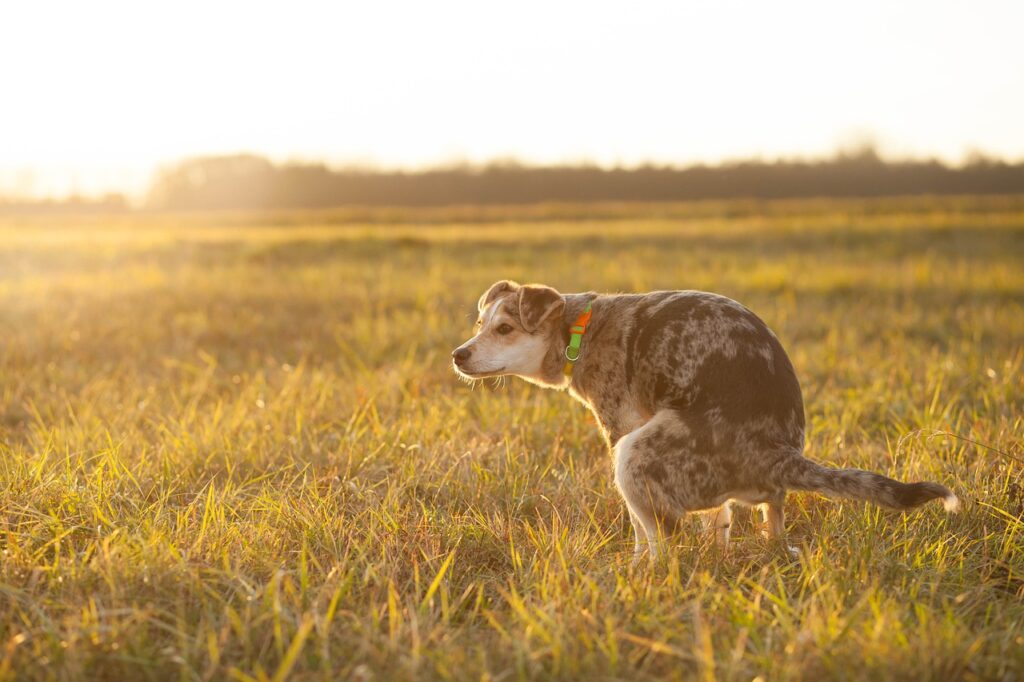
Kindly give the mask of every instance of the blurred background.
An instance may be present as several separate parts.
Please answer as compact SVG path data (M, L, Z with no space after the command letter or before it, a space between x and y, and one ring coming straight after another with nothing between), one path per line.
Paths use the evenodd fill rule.
M63 205L104 209L281 208L392 204L508 203L570 201L1018 192L1024 187L1024 54L1018 41L1024 6L1010 1L944 2L870 0L853 6L811 2L638 2L625 9L617 2L524 2L501 8L478 2L260 3L188 1L158 5L103 0L95 3L53 2L13 3L0 10L0 60L3 76L0 116L0 201L6 210Z

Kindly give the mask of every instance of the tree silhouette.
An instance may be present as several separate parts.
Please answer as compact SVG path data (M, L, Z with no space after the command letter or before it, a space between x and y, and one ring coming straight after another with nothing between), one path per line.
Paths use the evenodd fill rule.
M666 201L738 198L856 197L932 194L1008 194L1024 192L1024 163L1010 164L975 155L966 166L952 167L933 160L884 161L870 145L820 161L743 161L713 166L699 165L683 168L649 165L631 169L584 166L533 167L507 161L480 167L458 166L414 172L381 172L353 169L332 170L321 164L274 164L259 156L243 155L190 159L159 172L147 201L149 207L167 209L278 209L353 206L431 206L465 204L515 204L545 202L630 201Z

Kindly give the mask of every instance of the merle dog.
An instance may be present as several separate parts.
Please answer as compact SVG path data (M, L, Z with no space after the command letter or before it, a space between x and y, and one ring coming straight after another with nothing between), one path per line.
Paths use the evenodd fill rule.
M705 511L720 544L728 544L731 501L762 507L767 535L784 543L784 500L787 490L802 490L867 501L900 511L940 498L949 512L958 509L958 499L948 488L933 482L902 483L873 472L826 467L803 457L805 422L801 390L792 365L775 334L753 312L727 297L698 291L661 291L636 295L561 294L550 287L498 281L479 300L476 334L452 353L456 371L470 379L513 374L543 386L567 390L592 410L614 455L614 479L626 503L635 534L637 556L647 547L652 556L657 555L660 535L688 512Z

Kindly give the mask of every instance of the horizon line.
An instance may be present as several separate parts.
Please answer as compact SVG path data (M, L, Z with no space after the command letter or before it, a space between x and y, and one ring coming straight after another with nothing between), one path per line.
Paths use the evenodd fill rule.
M965 150L957 161L935 154L895 153L887 151L874 141L840 145L826 154L781 154L772 156L758 153L742 156L722 157L716 160L660 161L653 159L632 162L620 161L605 163L589 158L567 158L554 162L538 162L510 154L498 155L482 160L456 156L422 163L388 164L374 159L313 157L299 155L283 156L248 150L190 154L150 164L144 188L136 191L125 188L91 192L67 191L63 193L19 193L0 186L0 203L35 203L106 200L119 198L130 204L143 203L161 174L190 163L221 159L248 158L263 160L275 169L319 166L333 173L357 172L372 175L415 175L449 171L478 172L503 168L529 170L562 169L587 169L603 171L636 171L646 169L657 169L681 171L700 168L724 168L749 164L772 165L825 164L848 160L873 158L886 165L936 163L953 171L984 163L1015 165L1024 164L1024 155L1016 158L979 149ZM32 166L0 170L0 176L38 173Z

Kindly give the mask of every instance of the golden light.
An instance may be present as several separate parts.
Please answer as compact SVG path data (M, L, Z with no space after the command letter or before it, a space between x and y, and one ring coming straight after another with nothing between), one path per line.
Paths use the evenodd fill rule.
M853 135L869 132L888 153L938 156L954 162L973 149L1016 159L1024 155L1024 51L1018 47L1024 8L1020 3L865 2L853 5L809 2L753 3L731 2L599 3L576 1L499 4L475 2L165 3L104 2L10 3L0 13L0 62L4 77L0 115L0 193L47 194L143 191L156 165L193 155L249 151L280 160L293 158L417 167L457 159L480 161L509 156L536 163L589 160L601 164L682 163L756 156L825 155Z

